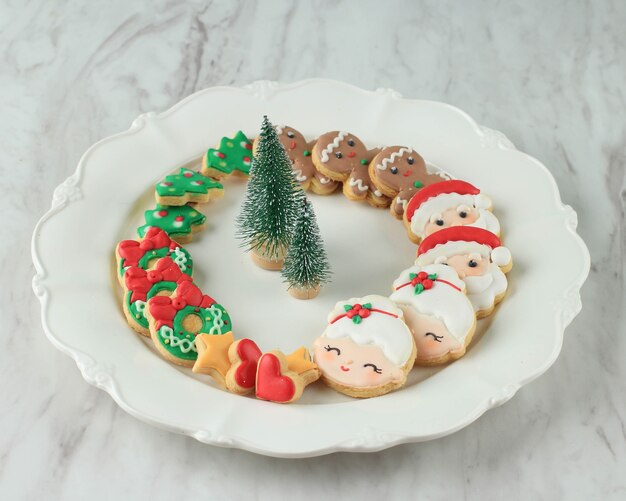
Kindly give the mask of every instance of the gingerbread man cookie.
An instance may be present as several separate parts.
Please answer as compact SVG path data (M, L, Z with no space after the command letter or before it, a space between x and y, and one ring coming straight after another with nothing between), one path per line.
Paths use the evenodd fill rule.
M401 219L409 200L420 188L447 179L445 173L436 171L430 172L423 158L411 148L400 146L384 147L372 160L369 165L368 171L371 179L376 188L385 195L393 199L390 210L391 214L398 219Z
M315 141L309 143L301 133L292 127L284 125L279 125L275 127L280 141L286 151L291 162L294 176L304 190L310 190L318 194L329 194L335 191L340 183L333 181L319 173L313 164L311 156L311 151ZM259 138L256 138L253 144L253 152L256 152Z
M341 131L330 131L319 137L312 151L313 163L319 172L333 180L344 183L343 191L348 199L359 201L368 199L372 205L385 206L387 200L383 193L375 189L369 178L367 167L371 159L379 151L375 150L370 152L359 138L349 132Z

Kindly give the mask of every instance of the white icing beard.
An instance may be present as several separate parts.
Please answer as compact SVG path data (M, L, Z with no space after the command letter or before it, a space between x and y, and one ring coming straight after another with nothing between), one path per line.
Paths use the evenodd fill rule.
M489 231L497 236L500 234L500 225L498 220L496 216L491 212L485 209L478 209L479 215L476 221L468 226L470 226L485 229Z
M496 264L490 263L487 272L481 276L472 276L464 278L467 288L468 294L467 296L471 303L475 311L488 309L494 304L496 296L504 294L507 288L508 284L505 274L501 270Z

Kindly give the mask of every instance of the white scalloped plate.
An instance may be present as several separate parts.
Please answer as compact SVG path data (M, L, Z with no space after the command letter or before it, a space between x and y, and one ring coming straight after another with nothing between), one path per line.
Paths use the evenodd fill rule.
M98 142L85 153L75 173L55 190L50 210L36 226L31 248L37 272L32 285L42 305L42 325L52 343L75 360L86 381L108 392L125 411L149 423L193 437L208 444L240 448L271 456L304 457L339 451L374 451L402 443L422 441L447 435L473 422L484 412L509 400L519 388L549 369L561 350L564 329L581 309L579 291L589 271L589 254L576 232L576 213L562 203L554 179L540 162L516 150L503 134L480 126L462 111L443 103L404 99L390 90L367 91L342 83L324 80L309 80L286 85L263 81L243 88L215 87L194 94L164 113L142 115L126 131ZM185 370L170 365L124 324L113 268L113 249L118 240L133 237L143 211L152 204L152 183L182 164L194 165L205 149L239 128L253 136L266 112L275 123L289 123L310 137L334 129L351 130L369 144L407 144L418 149L428 161L476 185L491 196L515 261L508 297L487 321L481 321L480 333L463 359L438 370L414 369L406 388L376 399L354 400L338 395L320 383L308 387L302 400L292 405L278 405L230 394ZM253 337L265 351L277 347L287 352L309 342L324 329L326 315L336 300L372 293L387 293L394 278L414 261L415 246L406 239L402 225L384 211L349 201L342 196L312 197L335 274L334 281L314 301L298 301L287 296L278 275L255 268L237 246L232 222L244 192L243 182L227 181L225 197L205 210L209 227L188 247L195 261L195 278L202 289L230 309L236 337Z

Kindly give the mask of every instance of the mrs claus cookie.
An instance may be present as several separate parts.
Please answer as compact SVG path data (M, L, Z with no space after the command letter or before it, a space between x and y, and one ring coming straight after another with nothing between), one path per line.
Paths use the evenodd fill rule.
M402 146L384 147L372 160L368 169L369 175L375 187L388 197L393 198L390 209L392 215L400 220L410 199L419 189L447 178L443 172L429 172L423 158L411 148Z
M337 391L353 397L366 398L385 394L404 385L408 374L412 367L416 356L416 348L411 333L403 319L403 313L390 299L376 295L370 295L360 298L354 298L337 303L333 311L329 314L327 327L323 334L315 340L313 346L314 360L321 372L323 381L329 386Z
M472 184L459 180L448 180L432 184L421 189L410 199L404 214L404 220L410 239L417 243L429 235L444 228L452 226L472 226L485 229L497 235L500 233L500 225L498 219L491 212L492 204L491 199Z
M438 365L463 356L475 330L476 322L474 310L465 293L465 284L452 267L441 264L433 264L424 267L414 266L403 271L393 283L393 292L390 297L404 311L404 319L413 334L417 349L416 365Z
M466 283L467 295L473 306L478 318L488 316L493 310L495 305L504 298L507 288L507 279L505 275L512 267L512 259L510 251L501 245L500 238L484 229L467 226L457 226L444 229L432 234L423 240L418 249L417 265L423 266L435 263L442 263L454 268L459 276Z

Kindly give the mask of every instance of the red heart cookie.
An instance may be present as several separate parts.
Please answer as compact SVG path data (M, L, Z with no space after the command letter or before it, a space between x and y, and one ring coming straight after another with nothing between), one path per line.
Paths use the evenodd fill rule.
M295 373L288 370L287 362L283 354L279 352L270 352L262 355L258 362L256 378L256 396L261 399L281 403L287 403L296 400L301 396L304 385L300 377Z
M236 352L240 360L240 362L234 372L234 379L238 386L247 389L252 389L255 385L255 380L257 369L257 363L262 354L256 343L249 339L242 339L237 343Z

